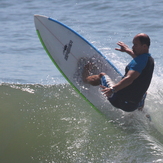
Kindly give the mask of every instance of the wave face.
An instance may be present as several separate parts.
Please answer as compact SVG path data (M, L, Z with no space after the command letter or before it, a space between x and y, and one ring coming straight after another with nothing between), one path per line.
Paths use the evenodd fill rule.
M104 162L150 162L155 161L162 162L161 158L163 153L163 141L162 136L145 116L142 112L125 113L111 107L105 108L106 114L100 114L96 111L75 92L69 84L54 85L24 84L0 84L0 101L1 105L0 114L0 142L1 146L0 151L0 162L8 163L11 162L22 162L27 163L32 162L36 163L41 162Z

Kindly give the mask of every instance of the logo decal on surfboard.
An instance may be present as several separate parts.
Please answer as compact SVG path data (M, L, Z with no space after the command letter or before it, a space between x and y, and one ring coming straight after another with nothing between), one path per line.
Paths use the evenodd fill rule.
M70 40L69 43L64 46L63 53L64 57L67 62L69 55L69 53L70 53L73 42L74 41Z

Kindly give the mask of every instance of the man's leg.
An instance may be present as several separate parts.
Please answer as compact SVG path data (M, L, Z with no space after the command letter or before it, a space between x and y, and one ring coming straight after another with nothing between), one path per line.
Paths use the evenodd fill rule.
M145 102L145 99L147 95L147 91L143 96L141 100L138 105L138 108L137 109L141 111L143 110Z
M101 84L102 85L106 87L111 87L115 85L115 84L108 75L107 75L103 72L99 73L101 74L95 75L89 75L91 74L90 72L91 68L91 64L90 63L86 65L85 66L83 70L83 75L82 73L83 80L84 82L90 84L94 86L97 86Z
M105 73L101 73L98 75L90 75L91 73L90 72L91 68L91 64L87 64L87 66L86 64L83 70L83 75L82 73L83 80L84 82L90 84L94 86L97 86L101 84L101 78L104 74L105 76Z

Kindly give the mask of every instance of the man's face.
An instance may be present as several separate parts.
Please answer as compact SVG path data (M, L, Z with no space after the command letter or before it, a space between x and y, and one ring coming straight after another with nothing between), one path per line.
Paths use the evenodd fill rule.
M132 46L133 51L136 56L140 55L144 53L144 45L142 45L138 37L135 37L133 40L133 48Z

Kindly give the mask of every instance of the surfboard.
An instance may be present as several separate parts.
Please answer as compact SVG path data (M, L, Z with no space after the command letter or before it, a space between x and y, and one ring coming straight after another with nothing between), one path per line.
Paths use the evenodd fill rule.
M104 72L109 75L112 81L116 83L121 80L122 74L118 70L109 60L109 58L107 58L88 41L86 39L69 27L62 23L49 17L44 16L40 15L34 15L34 20L37 33L40 40L44 48L51 59L55 65L61 73L67 80L71 85L85 100L89 102L89 104L101 112L103 112L102 107L103 109L104 104L109 103L107 99L102 95L99 86L92 86L83 82L82 74L84 66L91 63L92 66L91 71L91 75L95 74L99 74L100 72Z

